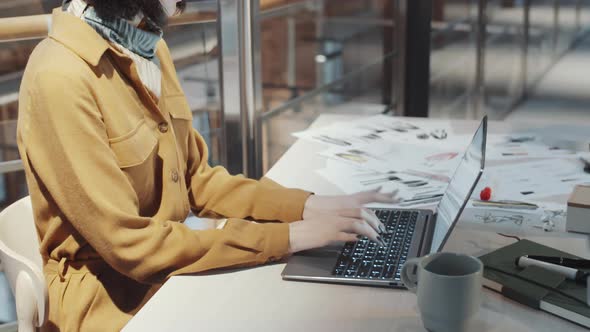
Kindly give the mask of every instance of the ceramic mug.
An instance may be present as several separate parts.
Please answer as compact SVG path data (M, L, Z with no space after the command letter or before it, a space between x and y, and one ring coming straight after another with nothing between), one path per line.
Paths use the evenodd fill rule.
M483 264L479 259L468 255L449 253L438 253L408 260L404 265L401 272L402 281L409 290L417 294L418 307L425 328L432 332L460 332L467 331L468 325L479 309L481 302L481 292L483 273Z

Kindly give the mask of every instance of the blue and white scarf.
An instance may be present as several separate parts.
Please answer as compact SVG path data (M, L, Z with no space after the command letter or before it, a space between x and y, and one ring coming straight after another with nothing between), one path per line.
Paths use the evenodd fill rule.
M99 17L93 7L88 5L83 0L65 0L63 8L82 19L88 24L104 38L112 43L124 53L132 58L136 65L140 79L147 88L159 98L161 91L161 81L160 62L156 55L156 47L163 34L161 28L147 18L144 18L146 26L149 31L138 28L128 21L124 19L119 18L108 20Z

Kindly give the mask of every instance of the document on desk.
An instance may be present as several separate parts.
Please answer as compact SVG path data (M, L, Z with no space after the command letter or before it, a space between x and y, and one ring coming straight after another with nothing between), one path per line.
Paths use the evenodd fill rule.
M355 148L359 145L387 142L409 143L410 144L425 145L433 147L452 147L461 150L469 143L469 139L464 139L463 135L459 136L455 135L452 131L449 120L430 121L426 124L418 124L392 117L382 115L378 115L351 122L340 122L327 126L294 133L293 136L303 139L312 140L330 146Z
M442 180L448 182L450 176L456 168L462 156L462 152L457 150L443 150L430 147L407 144L371 144L359 146L353 148L343 147L336 147L325 150L319 153L321 156L353 166L359 167L363 169L390 174L407 170L418 170L427 171L448 176Z
M547 145L542 142L538 141L534 138L529 140L524 140L525 135L512 135L508 136L504 135L497 135L488 141L488 148L486 152L486 158L489 160L507 160L529 158L572 158L576 156L576 152L569 150Z
M488 167L485 171L485 180L480 182L478 189L480 190L491 182L496 183L495 188L492 188L495 200L506 199L532 202L544 197L565 195L569 195L575 186L579 184L590 183L590 174L584 173L577 160L565 159L549 159L543 160Z
M462 227L486 230L519 236L536 235L551 236L558 237L566 234L565 223L565 204L541 203L539 208L533 210L490 208L473 206L473 202L469 202L464 211L461 218L462 222Z
M368 170L346 164L333 160L328 160L325 168L315 171L321 176L338 187L339 189L348 194L375 189L380 187L382 192L389 192L398 191L398 197L404 200L401 204L407 207L420 206L431 204L438 201L446 189L447 183L422 177L412 175L407 173L394 171L385 173Z

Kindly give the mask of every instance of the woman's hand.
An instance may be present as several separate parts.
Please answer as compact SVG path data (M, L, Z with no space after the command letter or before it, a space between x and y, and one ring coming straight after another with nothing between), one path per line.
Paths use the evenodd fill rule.
M359 234L365 236L383 246L383 241L376 231L374 227L364 220L360 218L324 215L326 216L294 222L288 225L290 229L289 242L289 253L295 253L301 251L325 246L334 243L356 241Z
M390 193L381 193L379 192L381 188L349 195L332 196L310 195L305 204L302 216L304 220L309 219L328 214L330 215L349 216L351 209L362 209L365 204L376 202L377 203L395 203L399 202L399 198L397 198L397 190Z
M294 253L303 250L326 246L332 243L356 241L358 235L363 235L383 246L383 241L380 235L386 231L385 225L380 221L373 211L363 208L365 204L374 202L381 203L398 203L397 191L390 193L379 193L380 188L373 190L350 195L332 196L325 196L311 195L305 203L303 214L303 220L290 224L290 252Z

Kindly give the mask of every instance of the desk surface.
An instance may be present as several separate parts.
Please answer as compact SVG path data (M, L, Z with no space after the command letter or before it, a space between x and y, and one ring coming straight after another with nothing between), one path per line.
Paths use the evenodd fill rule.
M280 275L285 263L195 276L180 276L171 278L127 325L123 331L336 331L424 331L418 314L415 295L403 290L386 289L367 287L283 281ZM528 308L489 290L484 290L483 305L471 327L473 331L585 331L582 327L546 313ZM298 140L270 171L267 176L284 185L311 190L319 194L338 194L338 189L312 171L324 166L324 160L314 154L322 148L313 142ZM492 233L463 228L458 225L445 249L476 254L482 254L513 241ZM567 237L528 238L586 257L590 256L588 236L567 234ZM473 132L477 126L477 121L453 121L455 132ZM510 131L509 125L499 122L490 122L490 131L495 133ZM342 120L342 116L322 116L316 124Z

